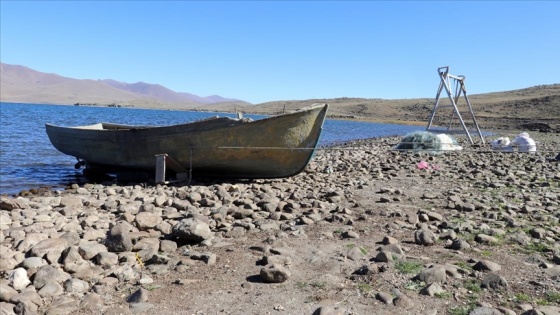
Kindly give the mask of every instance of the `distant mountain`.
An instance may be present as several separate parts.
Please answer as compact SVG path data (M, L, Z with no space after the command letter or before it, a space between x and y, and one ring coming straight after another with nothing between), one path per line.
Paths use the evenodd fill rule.
M228 102L238 102L241 100L229 98L224 98L218 95L213 95L205 97L200 97L193 94L181 92L180 94L200 103L207 104L212 104Z
M206 97L202 97L189 93L179 92L175 92L159 84L152 84L141 82L130 84L109 79L101 80L100 81L106 84L119 89L143 95L165 102L193 102L203 104L211 104L225 102L234 102L240 100L234 99L229 99L214 95Z
M148 103L153 106L162 103L162 107L167 104L171 103L193 107L200 105L232 102L249 104L236 99L226 98L215 95L203 97L188 93L178 93L158 84L152 84L140 82L130 84L109 79L101 80L81 80L69 78L54 74L40 72L23 66L0 63L0 101L5 102L65 104L85 103L100 104L112 104L116 103L141 106Z

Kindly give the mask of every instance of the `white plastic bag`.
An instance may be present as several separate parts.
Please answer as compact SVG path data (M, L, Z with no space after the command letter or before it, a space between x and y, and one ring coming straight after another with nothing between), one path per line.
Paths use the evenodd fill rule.
M491 144L492 150L497 151L509 152L513 152L513 149L511 145L510 139L507 137L501 137L492 141L491 140Z
M517 147L519 152L536 152L536 145L535 141L531 138L527 132L523 132L517 136L511 143L512 147Z

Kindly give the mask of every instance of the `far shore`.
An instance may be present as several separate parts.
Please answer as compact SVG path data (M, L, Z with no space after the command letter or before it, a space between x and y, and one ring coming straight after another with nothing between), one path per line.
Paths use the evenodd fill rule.
M242 111L230 110L223 110L215 111L210 109L194 108L162 108L150 106L143 106L116 104L104 104L86 103L68 104L36 103L13 103L15 104L38 105L69 106L92 107L122 108L131 109L157 110L174 111L208 112L211 113L221 113L234 114L238 112L249 115L263 115L267 116L281 114L272 112L265 114L261 112L251 112L247 106ZM365 116L327 114L327 119L340 120L359 121L375 123L405 125L416 125L420 126L425 124L427 122L411 120L389 119L381 119L373 117ZM252 106L258 106L257 104Z
M427 99L414 99L394 100L338 98L336 99L322 99L295 101L281 101L252 105L245 103L190 104L168 103L159 102L119 103L94 103L80 102L72 104L63 104L43 103L43 105L72 106L107 107L139 109L224 113L241 113L251 115L263 115L268 116L281 114L285 111L293 111L310 105L314 103L326 103L330 105L327 119L358 121L376 123L421 126L426 125L433 110L433 100ZM512 130L537 131L556 133L560 133L560 106L548 102L554 102L554 98L545 98L536 105L536 99L523 99L510 101L477 99L475 114L476 120L480 128L489 131L503 131ZM439 110L436 115L433 125L447 126L451 111ZM466 109L461 107L461 114L469 129L475 129L472 118ZM455 118L456 129L461 126ZM512 111L512 106L520 109ZM18 103L32 105L35 103ZM476 95L471 98L476 99Z

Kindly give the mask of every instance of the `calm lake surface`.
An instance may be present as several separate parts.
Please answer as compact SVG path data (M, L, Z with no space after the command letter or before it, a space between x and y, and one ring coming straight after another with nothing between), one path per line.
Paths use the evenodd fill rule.
M218 115L234 117L235 114L124 108L73 106L5 103L0 103L0 194L16 194L22 190L44 186L58 187L62 188L70 183L83 180L81 170L74 170L75 158L61 153L52 146L45 132L45 123L65 126L86 125L101 122L110 122L134 125L169 125L193 121ZM329 119L325 121L319 145L322 146L345 141L395 135L404 135L415 130L423 130L424 126L415 126L371 123ZM245 115L257 120L265 116Z

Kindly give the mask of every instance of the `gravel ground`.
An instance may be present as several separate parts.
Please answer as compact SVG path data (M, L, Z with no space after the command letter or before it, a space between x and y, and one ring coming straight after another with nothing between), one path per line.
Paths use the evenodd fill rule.
M36 190L0 198L0 308L3 314L419 314L560 314L560 163L549 159L559 154L560 138L557 134L535 133L539 151L535 154L491 152L488 145L471 146L463 142L464 150L434 155L390 150L401 139L394 137L357 141L319 150L304 172L288 179L229 182L194 182L190 185L75 184L63 191ZM428 168L420 169L417 164L424 161Z

